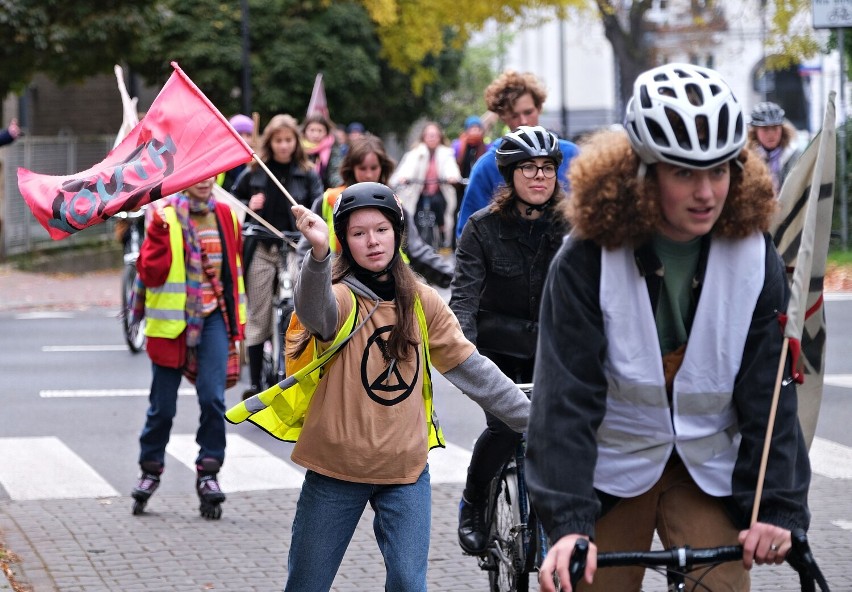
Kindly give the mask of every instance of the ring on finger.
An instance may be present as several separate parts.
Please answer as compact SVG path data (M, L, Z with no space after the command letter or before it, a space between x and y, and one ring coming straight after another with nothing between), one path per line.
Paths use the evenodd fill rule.
M769 550L774 552L778 551L779 547L779 546L773 543L774 544L770 544Z

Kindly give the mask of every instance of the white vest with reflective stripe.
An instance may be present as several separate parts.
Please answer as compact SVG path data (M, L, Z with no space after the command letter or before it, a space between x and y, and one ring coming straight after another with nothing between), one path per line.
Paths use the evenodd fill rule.
M619 497L634 497L647 491L657 482L674 446L694 480L704 492L714 496L731 495L731 479L740 441L732 395L753 313L764 282L765 270L765 243L762 234L756 233L743 240L712 239L700 300L696 310L684 359L673 383L673 410L669 408L658 335L645 279L638 272L632 249L602 250L600 300L608 346L605 369L608 380L606 415L597 433L598 453L594 484L597 489Z
M166 282L160 287L146 288L145 311L146 321L145 336L175 339L186 329L186 277L183 233L174 208L169 206L163 209L165 221L169 226L169 233L171 257L171 263Z

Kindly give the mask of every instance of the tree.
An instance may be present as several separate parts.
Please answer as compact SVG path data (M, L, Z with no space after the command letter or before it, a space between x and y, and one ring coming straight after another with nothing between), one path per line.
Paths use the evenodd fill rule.
M98 2L87 2L68 0L4 0L0 12L0 39L4 40L0 48L0 98L12 91L21 92L35 73L42 72L60 83L78 81L98 73L111 73L113 65L132 52L137 40L146 35L149 25L155 21L157 6L152 0L106 0Z
M400 129L429 109L445 90L455 84L461 53L447 44L442 52L425 61L441 75L418 94L413 93L411 77L392 68L381 56L382 51L375 27L368 14L357 1L333 3L287 0L252 0L250 6L251 66L254 109L264 122L276 113L289 113L300 119L305 115L316 73L322 72L332 119L342 124L354 120L362 121L371 131L378 133ZM170 71L167 63L174 59L226 116L240 110L241 67L240 10L238 3L225 3L218 0L196 0L190 4L180 0L161 0L161 13L157 24L129 60L130 67L152 85L162 84Z

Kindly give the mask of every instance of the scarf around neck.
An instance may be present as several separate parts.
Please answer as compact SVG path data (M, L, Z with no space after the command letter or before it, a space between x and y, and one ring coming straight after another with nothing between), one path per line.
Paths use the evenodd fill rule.
M202 308L202 290L203 272L201 246L195 223L190 215L205 215L214 210L214 201L212 197L206 202L201 203L191 200L182 192L169 197L169 205L173 206L182 229L185 248L186 287L187 297L185 309L187 325L187 333L186 337L187 347L195 347L199 343L203 319L201 314Z

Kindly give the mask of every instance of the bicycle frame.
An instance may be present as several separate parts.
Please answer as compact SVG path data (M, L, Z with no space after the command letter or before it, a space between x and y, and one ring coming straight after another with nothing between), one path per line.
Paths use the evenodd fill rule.
M526 440L525 435L516 448L514 455L507 460L491 484L487 514L488 523L491 525L486 553L478 558L480 568L488 572L492 592L526 592L528 588L528 575L537 571L549 548L546 536L530 505L525 478L525 458ZM522 384L520 388L529 394L532 385ZM511 526L501 523L507 518L511 520Z

